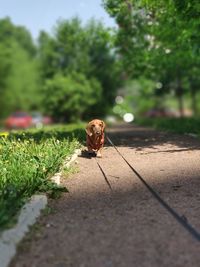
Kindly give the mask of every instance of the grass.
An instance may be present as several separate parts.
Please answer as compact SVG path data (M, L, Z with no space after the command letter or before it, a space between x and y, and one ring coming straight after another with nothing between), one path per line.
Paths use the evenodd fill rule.
M172 132L180 134L184 134L188 133L197 134L199 137L200 135L200 118L139 118L136 123L140 125L149 126L159 130L163 130Z
M0 136L0 167L1 171L0 178L0 229L10 225L16 217L18 211L31 195L37 192L45 192L51 197L57 197L62 191L66 191L68 189L55 185L50 179L55 172L58 171L65 158L73 154L75 149L81 146L81 141L83 141L85 136L83 128L81 124L78 125L60 126L49 127L42 130L33 130L12 132L8 135L4 134Z

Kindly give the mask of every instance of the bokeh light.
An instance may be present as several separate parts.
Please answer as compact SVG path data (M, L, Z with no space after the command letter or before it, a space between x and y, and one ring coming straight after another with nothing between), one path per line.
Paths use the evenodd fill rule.
M131 113L125 113L123 117L123 120L128 123L132 122L134 119L134 115Z

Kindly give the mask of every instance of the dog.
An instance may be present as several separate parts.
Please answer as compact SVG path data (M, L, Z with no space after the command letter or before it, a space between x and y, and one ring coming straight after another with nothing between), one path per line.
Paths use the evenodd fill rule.
M93 119L95 120L90 121L87 126L86 129L87 136L86 137L86 143L88 151L89 154L93 154L95 152L97 157L102 157L102 151L104 144L104 135L105 125L104 121L97 119Z

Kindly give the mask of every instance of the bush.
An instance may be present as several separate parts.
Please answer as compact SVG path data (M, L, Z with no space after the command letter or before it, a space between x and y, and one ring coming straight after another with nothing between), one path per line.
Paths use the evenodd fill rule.
M47 80L44 89L44 104L48 112L53 116L57 118L63 118L64 121L76 121L82 119L83 115L86 111L97 103L100 98L102 89L98 81L95 79L88 80L83 74L77 73L73 73L69 75L65 76L60 74L56 75L52 80Z

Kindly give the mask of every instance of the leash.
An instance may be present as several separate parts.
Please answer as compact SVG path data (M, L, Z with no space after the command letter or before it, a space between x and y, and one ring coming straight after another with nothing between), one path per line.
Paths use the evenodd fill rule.
M102 173L107 184L110 190L112 191L112 188L110 183L104 171L96 158L95 157L96 161L96 162L99 168Z
M177 222L185 228L196 240L200 242L200 232L193 227L187 220L184 216L179 215L177 211L170 206L157 192L149 185L141 175L137 172L135 168L132 167L132 166L121 153L114 144L108 136L107 134L106 137L106 138L111 145L117 152L120 156L126 163L130 168L133 172L139 179L160 204L162 206L175 218ZM105 172L104 175L105 177Z

